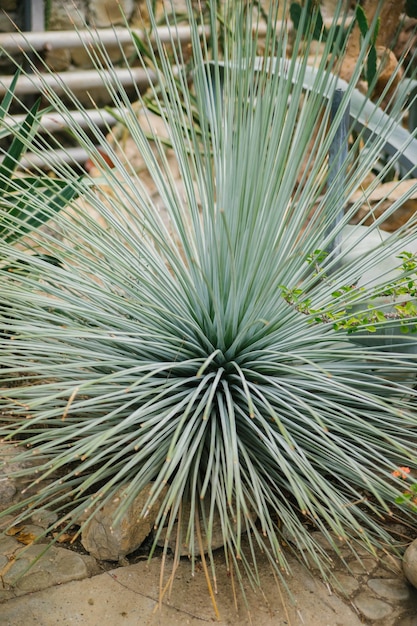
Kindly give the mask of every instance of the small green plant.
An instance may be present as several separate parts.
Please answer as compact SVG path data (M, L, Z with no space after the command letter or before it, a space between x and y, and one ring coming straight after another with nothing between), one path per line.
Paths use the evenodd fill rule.
M397 256L402 262L398 269L400 273L399 278L373 290L366 290L355 285L348 285L336 286L326 274L326 270L322 265L328 255L326 251L316 250L306 257L306 262L315 267L315 275L327 283L332 290L331 295L334 300L322 308L315 308L312 299L300 288L289 289L285 286L281 286L284 299L298 311L309 316L308 323L332 323L334 330L339 331L343 330L349 334L358 331L377 332L377 325L391 320L398 320L401 332L405 334L411 332L417 332L417 259L413 253L405 251ZM386 311L371 302L382 298L391 298L393 311ZM366 300L371 303L363 310L357 311L358 305L363 302L363 293L366 293Z
M411 482L413 479L410 475L411 471L409 467L401 466L392 472L393 478L400 479L406 482L406 487L404 491L394 500L397 505L409 507L412 512L417 513L417 483Z

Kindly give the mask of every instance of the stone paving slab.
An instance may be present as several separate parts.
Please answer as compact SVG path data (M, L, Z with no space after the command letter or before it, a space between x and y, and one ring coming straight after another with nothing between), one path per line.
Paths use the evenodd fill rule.
M176 573L172 596L157 612L161 561L157 557L149 563L124 560L124 566L102 573L109 565L88 555L69 549L68 545L56 545L46 551L42 526L31 523L13 528L11 533L0 536L0 626L48 626L78 624L89 626L113 626L120 623L135 626L159 624L163 626L212 622L215 617L201 563L197 562L195 576L191 576L190 563L185 559ZM257 559L262 589L255 594L250 589L247 594L253 618L251 623L245 611L236 612L230 579L221 550L215 553L218 592L217 599L223 625L280 626L357 626L364 623L377 626L417 626L417 590L405 580L401 559L383 553L371 555L358 545L359 561L344 544L339 546L339 553L343 560L324 542L323 547L328 553L333 565L332 589L322 583L317 573L311 573L288 552L291 574L287 580L293 603L282 586L277 585L266 559L261 553ZM36 561L29 570L28 565L35 557ZM168 556L167 571L172 566ZM35 519L40 525L43 519ZM320 535L317 541L325 541Z
M164 626L212 622L215 617L201 564L196 564L195 577L191 576L190 562L184 560L176 573L172 595L157 612L161 563L159 558L152 559L150 563L143 561L98 574L102 569L97 561L90 556L76 553L64 547L52 547L26 572L27 558L44 550L45 545L21 546L16 535L3 537L0 541L0 564L6 561L0 572L0 626L68 626L72 624L82 624L86 626L112 626L122 624L138 626L158 624ZM247 590L247 597L252 615L252 623L243 609L236 613L230 577L226 569L222 551L215 554L218 591L217 600L221 616L220 625L283 626L358 626L364 624L379 626L417 626L417 591L405 580L400 559L384 556L372 558L365 551L360 562L346 552L344 563L333 553L333 576L332 589L288 554L291 573L287 580L292 602L282 586L277 584L265 558L260 554L258 560L261 588L257 593ZM30 529L36 535L37 528L31 525ZM168 557L167 573L171 565Z
M17 533L13 536L0 535L0 602L10 599L14 597L69 582L73 580L82 580L102 571L93 557L60 547L53 546L49 547L44 543L30 545L30 541L41 533L42 528L34 525L24 526L21 533ZM22 539L29 540L29 546L22 543Z

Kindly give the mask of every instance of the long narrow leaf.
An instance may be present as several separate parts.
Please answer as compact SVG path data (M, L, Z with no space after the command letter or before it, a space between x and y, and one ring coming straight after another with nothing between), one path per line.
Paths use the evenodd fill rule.
M36 129L39 124L38 113L40 106L40 98L32 107L26 117L3 158L0 165L0 198L6 194L10 188L10 179L17 168L20 160L23 154L27 149L30 138L34 136Z

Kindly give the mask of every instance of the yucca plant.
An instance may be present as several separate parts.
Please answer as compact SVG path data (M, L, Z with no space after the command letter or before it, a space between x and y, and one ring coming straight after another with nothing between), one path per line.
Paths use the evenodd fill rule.
M330 32L317 59L313 89L306 93L303 84L313 32L301 42L301 26L290 46L285 20L278 17L271 5L262 58L258 56L257 22L250 3L232 3L234 23L221 38L225 56L221 59L217 45L219 4L210 2L212 37L205 38L190 0L188 4L194 70L188 76L172 22L172 44L168 51L154 30L153 70L157 79L149 92L167 133L163 138L155 131L145 106L140 119L115 76L106 85L157 189L157 199L122 155L116 134L81 130L65 104L48 88L44 94L55 108L69 117L72 134L101 171L101 179L79 178L66 166L50 160L50 169L75 186L84 203L73 201L54 218L55 229L33 234L27 250L0 243L2 262L34 269L0 284L0 298L14 312L0 321L14 340L0 339L3 385L1 391L1 437L16 444L19 460L37 459L35 484L48 477L48 485L8 511L19 522L43 505L54 508L69 526L87 511L87 518L125 487L115 524L129 503L152 482L145 511L167 489L155 518L156 539L166 525L168 537L180 517L178 542L187 544L192 560L205 533L209 544L215 517L220 519L227 562L240 576L245 569L254 585L258 583L256 556L262 550L278 574L289 569L283 543L326 573L329 559L310 531L317 528L334 545L339 536L354 550L359 542L371 551L391 545L383 524L401 490L401 480L391 474L399 466L417 467L416 355L354 344L346 331L335 329L334 321L293 305L285 295L293 289L307 294L315 309L344 301L337 288L348 285L365 310L377 286L382 292L389 279L384 274L384 262L409 249L417 232L414 218L399 232L368 245L379 226L355 228L355 244L336 245L360 203L341 216L341 207L364 179L402 115L402 102L396 101L358 162L353 149L344 163L347 174L334 176L329 186L327 156L349 104L355 81L347 86L336 114L330 119L338 60L329 47L337 34ZM31 253L39 246L61 264L47 267ZM105 49L88 49L98 69L107 60ZM369 42L365 38L355 77L361 73ZM398 278L406 282L413 273L398 262ZM328 250L324 265L314 262L316 250ZM103 145L114 167L98 154L95 144ZM365 244L363 255L352 260L352 247ZM83 111L75 96L67 92L68 100ZM413 316L404 321L411 330L417 322ZM377 323L376 336L384 332L384 320ZM215 574L211 549L207 555Z

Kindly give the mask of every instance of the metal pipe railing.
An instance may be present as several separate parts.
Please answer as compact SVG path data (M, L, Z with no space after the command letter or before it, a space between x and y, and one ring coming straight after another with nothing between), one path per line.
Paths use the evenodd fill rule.
M65 31L21 32L0 33L0 49L11 56L19 52L30 54L34 51L39 52L66 49L78 49L95 47L99 50L104 48L119 47L125 48L133 44L132 33L142 40L153 43L157 40L165 44L175 43L186 44L192 40L192 33L189 25L179 25L174 28L160 27L150 36L142 30L121 28L113 29L89 29ZM156 73L139 67L130 68L112 68L111 71L94 69L74 70L58 73L29 74L20 76L14 91L15 95L20 98L27 96L45 93L50 90L59 96L64 95L67 90L76 93L84 92L110 85L116 87L118 83L127 88L134 85L139 91L145 90L156 78ZM45 151L45 154L27 154L20 164L23 168L38 168L47 167L53 153L53 162L80 163L86 160L88 156L85 151L77 148L71 148L66 150L57 150ZM101 127L114 124L116 120L112 114L102 110L95 111L91 110L80 113L76 111L71 112L71 118L82 126L92 126ZM69 126L65 116L53 113L42 116L39 132L57 132ZM1 76L0 81L0 99L8 92L13 76ZM24 116L17 116L7 118L7 124L11 126L23 120ZM208 26L199 28L200 35L208 38L210 31Z
M44 31L45 23L45 5L44 0L23 0L23 29L26 31Z
M44 133L55 133L69 128L74 124L82 128L112 126L117 122L117 118L122 117L126 110L117 108L115 116L108 110L87 109L82 112L77 111L73 111L67 116L60 113L49 113L42 115L37 132ZM4 123L7 127L12 127L16 125L21 125L27 116L23 114L17 114L12 116L6 116Z
M338 125L329 149L329 168L327 182L327 187L331 195L329 201L340 205L340 208L334 219L325 232L326 237L337 231L337 234L330 243L327 248L327 253L335 252L336 256L340 254L340 249L342 242L342 231L338 227L344 218L345 206L344 206L346 199L343 194L346 187L345 182L347 171L348 147L349 123L350 101L345 107L340 121ZM345 92L341 89L335 89L331 103L330 119L333 124L338 114L340 107L342 106ZM338 263L333 263L332 271L338 268Z
M20 77L14 91L16 96L44 92L49 89L53 90L56 94L61 95L68 91L88 91L108 85L117 86L115 76L123 86L127 86L135 84L140 89L146 88L155 78L155 74L142 68L134 67L129 69L119 68L114 68L110 71L104 70L89 70L71 71L60 73L46 73L39 76L35 74ZM0 97L4 96L9 89L13 79L12 75L0 78Z
M176 25L175 27L163 26L158 27L152 34L140 29L128 29L120 27L115 28L87 29L63 31L28 32L22 33L18 32L0 33L0 48L10 54L18 52L45 51L80 48L93 45L111 46L116 47L132 44L132 32L143 41L153 43L157 40L164 44L177 43L183 44L191 42L191 28L187 25ZM257 36L261 39L267 34L268 28L266 24L259 24L256 29ZM200 35L208 38L211 31L209 26L202 26L198 29ZM291 22L284 22L285 28L289 33L294 29ZM324 19L324 25L329 28L333 23L333 19ZM343 25L348 26L353 19L349 17L343 20ZM283 25L280 21L276 27L277 33L281 31ZM337 22L342 23L342 18Z
M28 152L19 162L19 169L26 170L30 170L51 169L54 163L65 163L73 166L79 164L84 164L89 158L89 154L82 148L74 147L72 148L50 150L46 150L43 152L36 153Z
M132 32L144 42L149 39L151 43L158 39L161 43L168 44L173 42L182 44L191 42L191 30L189 26L178 26L174 28L159 27L154 34L150 36L144 31L136 29L129 30L124 28L69 31L24 32L0 33L0 48L10 55L17 52L48 51L62 49L69 49L89 47L93 45L103 47L117 47L132 44ZM210 30L208 26L199 28L201 35L209 36Z

